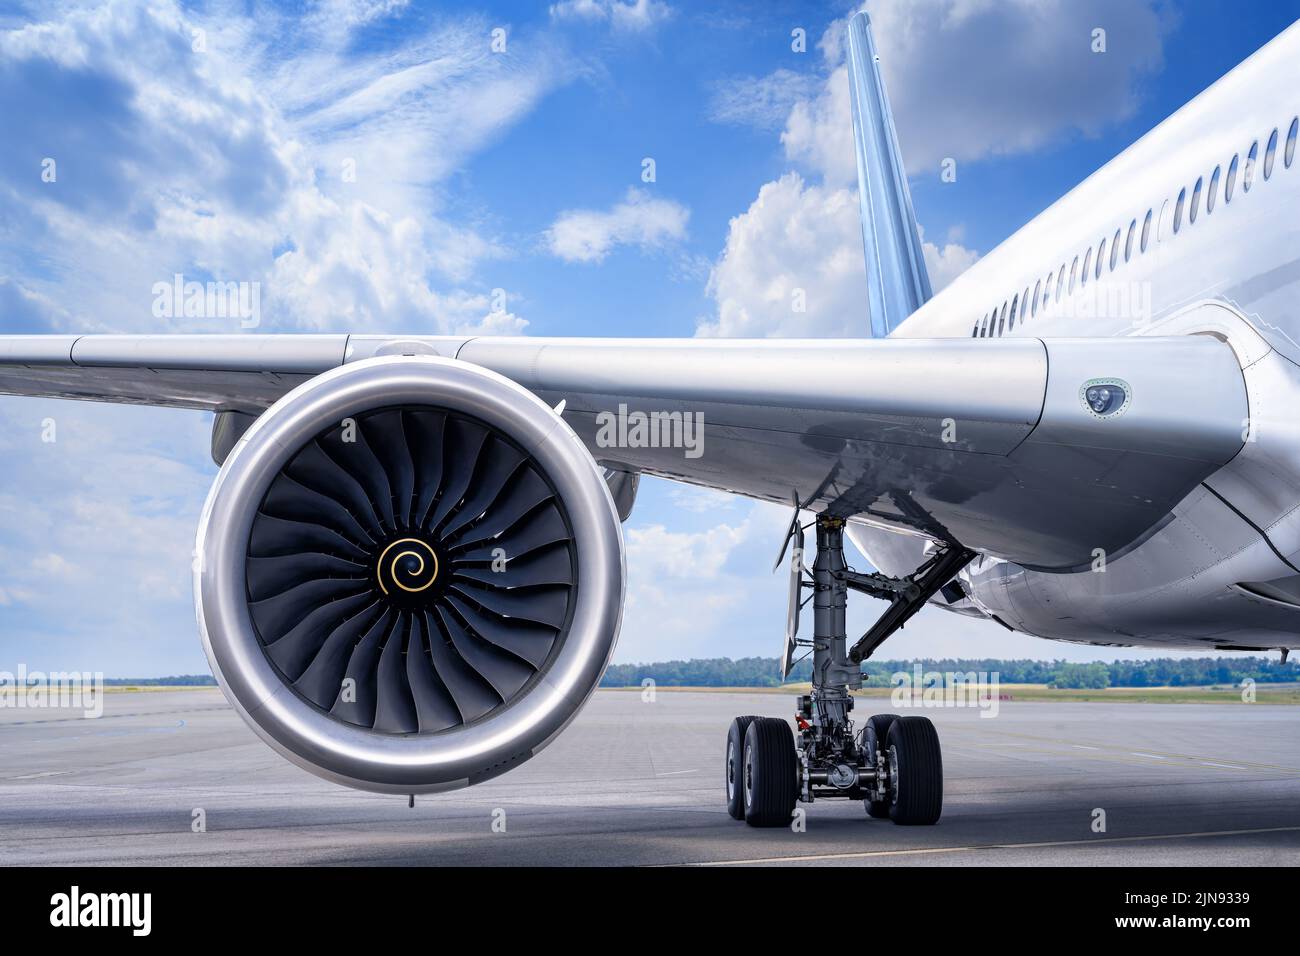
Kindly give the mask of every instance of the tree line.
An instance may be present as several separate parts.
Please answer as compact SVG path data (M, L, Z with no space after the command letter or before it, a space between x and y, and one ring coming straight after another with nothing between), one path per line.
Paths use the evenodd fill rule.
M1080 663L1058 661L982 659L934 659L865 661L862 670L871 676L867 686L888 687L891 675L901 671L912 672L919 663L924 672L995 674L1002 684L1044 684L1060 688L1199 686L1215 684L1237 684L1248 677L1259 683L1293 682L1300 678L1296 663L1281 664L1278 660L1261 657L1229 658L1202 658ZM613 664L607 669L601 687L639 686L647 677L662 686L736 687L776 687L782 685L778 658L748 657L681 660L643 664ZM811 676L811 661L803 661L793 669L788 682L807 682Z

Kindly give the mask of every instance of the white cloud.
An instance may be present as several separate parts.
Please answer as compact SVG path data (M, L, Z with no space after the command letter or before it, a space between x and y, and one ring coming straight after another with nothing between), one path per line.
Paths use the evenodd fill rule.
M846 186L857 183L856 155L853 139L847 69L841 66L831 71L829 77L815 97L797 101L790 111L781 139L788 160L818 172L827 183Z
M550 16L558 20L582 20L590 22L608 22L614 30L627 32L642 32L653 28L671 18L674 12L670 6L660 0L564 0L549 7Z
M1059 140L1072 132L1091 136L1133 114L1139 102L1142 80L1163 68L1163 42L1172 25L1169 9L1150 0L1096 0L1085 5L1071 0L870 0L868 9L906 165L913 176L935 168L945 156L963 160L1031 151ZM1092 30L1106 29L1107 52L1092 53Z
M924 240L924 230L921 230L923 257L933 290L936 293L948 285L979 259L979 254L955 241L950 239L941 246Z
M573 210L562 212L546 233L545 239L551 253L569 262L598 262L604 259L613 248L620 245L635 245L644 250L653 250L684 238L690 213L688 209L676 201L652 198L646 190L630 189L625 199L608 210Z
M776 181L764 185L749 210L731 220L726 246L709 279L709 291L718 303L717 319L701 324L696 334L729 337L770 336L862 336L867 331L866 290L858 209L855 194L849 190L806 184L797 173L788 173Z
M751 126L763 129L781 129L797 103L815 97L824 84L824 80L815 74L799 73L783 68L763 77L744 76L725 79L715 88L709 104L709 118L716 122Z
M405 13L405 3L363 0L312 5L301 18L258 8L256 17L224 12L207 17L164 0L150 5L118 0L97 8L57 8L50 21L1 31L0 140L30 144L28 149L0 151L0 224L0 241L22 234L27 241L0 242L0 276L14 277L6 295L32 331L232 331L228 322L187 319L164 328L151 314L152 284L175 274L260 283L264 325L270 328L450 332L503 323L486 309L481 267L509 254L499 241L445 217L444 180L579 68L544 38L515 46L507 56L490 52L486 20L447 18L401 31L401 40L357 47L355 30ZM57 181L41 183L38 158L57 160ZM192 30L206 30L204 51L192 50ZM527 324L515 316L510 331Z
M208 416L167 409L120 408L45 400L7 398L0 402L0 459L6 463L0 489L0 582L0 669L11 669L19 662L38 668L101 670L112 676L206 671L194 629L190 574L197 519L215 468L206 458Z
M764 185L749 210L731 220L724 251L712 269L708 289L717 304L717 316L699 323L697 335L727 337L862 337L869 334L866 278L857 190L807 184L797 173L788 173L779 180ZM977 253L950 239L942 247L923 241L923 254L934 291L941 289L978 259Z

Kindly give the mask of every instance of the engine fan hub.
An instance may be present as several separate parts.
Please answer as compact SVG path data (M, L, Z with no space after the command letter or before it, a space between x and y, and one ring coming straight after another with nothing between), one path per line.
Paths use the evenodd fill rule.
M373 571L376 585L387 601L402 607L428 607L444 589L445 577L440 577L439 572L442 565L435 547L423 538L402 536L384 545L375 560Z

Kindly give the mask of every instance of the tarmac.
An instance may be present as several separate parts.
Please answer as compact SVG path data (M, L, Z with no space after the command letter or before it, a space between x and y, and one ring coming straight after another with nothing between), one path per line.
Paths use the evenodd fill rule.
M727 725L736 713L791 716L792 695L742 692L684 692L599 690L567 731L538 756L510 773L465 791L407 799L352 791L320 780L286 761L256 738L215 689L107 693L103 717L85 720L78 711L0 708L0 865L715 865L1212 865L1219 866L1300 865L1300 708L1265 704L1193 704L1001 702L995 718L972 708L915 708L936 722L943 746L945 794L943 817L934 827L903 827L867 817L860 802L826 799L807 805L802 827L759 831L730 819L723 804L722 761ZM859 720L888 702L867 699L858 702Z

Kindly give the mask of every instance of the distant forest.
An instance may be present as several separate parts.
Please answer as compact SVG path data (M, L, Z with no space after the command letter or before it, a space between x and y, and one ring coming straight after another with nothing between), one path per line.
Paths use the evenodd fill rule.
M862 669L872 677L868 686L889 687L890 676L902 670L911 673L918 663L924 671L996 674L1002 684L1044 684L1059 688L1096 689L1110 687L1203 686L1213 684L1237 684L1249 677L1262 684L1300 681L1297 661L1284 665L1274 658L1246 657L1236 658L1161 659L1107 663L1069 663L1061 661L966 659L866 661ZM638 686L648 677L661 686L732 687L775 687L781 684L778 658L751 657L734 660L728 658L681 660L644 664L611 664L600 685L606 687ZM215 686L210 675L181 675L158 678L105 680L108 686ZM794 668L789 682L805 682L810 679L811 663L805 660Z
M1071 663L1056 661L977 659L864 661L863 670L872 677L867 686L890 687L889 676L900 671L911 673L918 663L924 671L997 674L1002 684L1044 684L1059 688L1079 688L1185 686L1237 683L1249 677L1260 683L1294 682L1300 678L1296 663L1281 664L1276 658L1232 658L1157 659L1146 661L1120 661L1113 663ZM604 687L639 686L645 678L652 678L659 686L695 686L718 687L749 686L780 686L779 659L752 657L733 660L725 658L609 666L601 683ZM794 668L789 682L805 682L810 679L811 663L805 660Z

